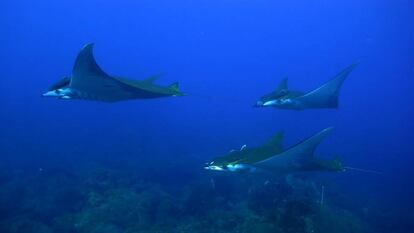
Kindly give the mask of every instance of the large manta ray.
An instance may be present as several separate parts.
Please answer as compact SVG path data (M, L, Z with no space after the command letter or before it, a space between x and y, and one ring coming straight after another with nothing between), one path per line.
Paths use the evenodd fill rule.
M273 107L285 109L301 110L305 109L314 108L338 108L338 96L342 85L344 81L350 73L358 64L353 64L342 71L336 76L331 80L327 82L321 86L307 93L297 91L293 91L288 89L288 82L287 78L283 79L276 90L270 93L263 96L256 102L255 107Z
M277 134L263 146L254 148L248 148L244 145L240 150L231 150L228 154L216 158L206 164L205 169L209 170L245 173L260 172L269 172L279 174L286 174L296 172L319 171L342 171L349 167L343 167L343 166L339 159L319 159L314 156L314 151L321 141L331 132L333 128L329 127L295 145L285 150L282 147L283 134L279 133Z
M113 102L132 99L145 99L183 95L178 88L178 82L165 87L154 84L156 77L151 77L144 80L131 80L119 77L114 77L107 74L99 67L94 58L93 53L93 43L89 43L82 48L77 57L70 77L66 77L53 85L43 96L48 97L56 97L60 99L78 99L93 100L107 102Z

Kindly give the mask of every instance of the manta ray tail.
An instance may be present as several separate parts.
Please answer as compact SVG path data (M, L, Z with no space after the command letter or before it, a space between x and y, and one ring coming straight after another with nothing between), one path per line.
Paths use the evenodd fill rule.
M352 170L362 172L374 174L381 174L383 173L378 171L366 169L357 168L346 166L342 168L346 171L347 170Z
M344 81L355 67L357 66L357 64L353 64L342 71L334 78L318 88L302 96L297 98L304 106L315 108L336 108L338 105L338 96L342 85Z
M171 90L175 91L179 91L179 83L177 82L175 82L173 83L168 86Z

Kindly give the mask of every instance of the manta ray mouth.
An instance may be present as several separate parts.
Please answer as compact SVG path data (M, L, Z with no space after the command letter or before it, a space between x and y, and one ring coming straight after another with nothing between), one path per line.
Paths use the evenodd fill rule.
M258 102L254 104L251 106L255 108L262 107L263 107L263 106L262 102Z
M225 171L225 169L223 169L223 168L219 166L213 166L215 165L211 166L205 166L204 168L205 170L220 171Z
M219 166L213 165L205 166L204 168L205 170L216 171L236 172L252 172L256 169L246 164L227 164L229 165Z
M59 96L57 92L54 90L50 91L48 91L42 94L42 97L57 97Z
M267 101L263 103L263 106L269 106L277 104L278 101L276 100L269 100L271 101Z
M73 98L71 96L72 92L69 88L59 89L61 88L57 89L56 89L48 91L42 94L42 97L55 97L61 99L69 99Z

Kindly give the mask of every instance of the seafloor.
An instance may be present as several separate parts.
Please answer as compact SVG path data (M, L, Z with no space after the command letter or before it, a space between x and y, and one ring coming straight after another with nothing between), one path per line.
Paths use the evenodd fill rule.
M306 176L269 177L222 175L209 173L199 168L196 163L174 164L162 167L145 164L135 165L131 163L127 166L110 163L104 163L97 165L74 165L63 168L5 167L0 170L0 233L47 233L51 232L68 233L131 233L158 232L185 233L189 232L200 233L312 233L395 232L390 218L374 206L362 205L341 194L334 185ZM323 204L321 189L324 185L324 197Z

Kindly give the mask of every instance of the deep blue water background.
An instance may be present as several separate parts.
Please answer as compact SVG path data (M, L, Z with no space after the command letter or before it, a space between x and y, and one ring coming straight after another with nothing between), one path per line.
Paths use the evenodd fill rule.
M379 206L398 208L408 211L413 205L414 189L412 185L414 110L413 74L414 34L414 5L410 0L316 1L227 0L173 1L162 0L78 1L41 1L7 0L0 3L0 107L0 163L7 167L13 166L33 169L80 164L91 161L102 161L112 163L153 159L159 161L159 166L189 159L204 162L217 155L244 144L259 145L278 130L286 131L286 146L329 126L335 126L335 132L319 147L318 154L325 156L340 154L346 165L382 171L382 175L349 172L331 175L349 197L363 200L377 200ZM70 72L77 53L87 42L95 42L95 57L102 68L110 74L139 79L158 73L164 74L158 82L164 84L179 81L182 91L189 93L186 97L139 101L130 101L111 104L83 101L61 101L39 97L51 84ZM357 61L359 65L345 82L340 95L340 108L333 110L309 110L300 112L272 109L256 109L251 107L258 97L276 87L280 79L288 75L291 89L310 90L331 78L342 69Z

